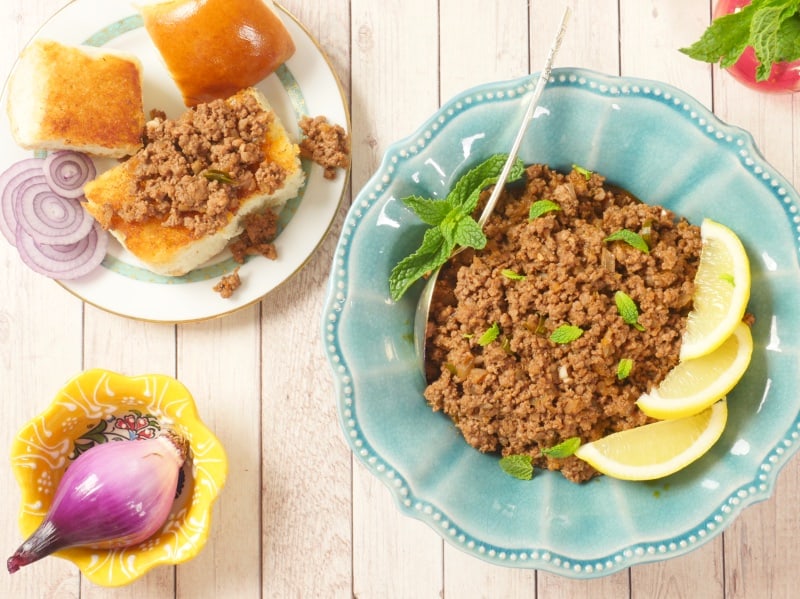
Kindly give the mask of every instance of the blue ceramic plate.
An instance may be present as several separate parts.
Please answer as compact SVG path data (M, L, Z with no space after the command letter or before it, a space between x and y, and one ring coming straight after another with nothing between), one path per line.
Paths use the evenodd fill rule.
M463 171L510 147L532 83L528 78L488 84L466 91L446 104L411 136L390 147L380 167L356 199L345 222L335 256L323 318L323 338L336 383L338 409L345 434L357 458L389 488L402 512L426 522L454 546L495 564L541 569L580 579L605 575L635 564L674 557L692 550L719 534L745 507L770 496L780 469L797 450L800 433L800 371L797 367L800 312L795 309L800 290L798 193L762 158L748 133L723 123L688 94L659 82L607 76L584 70L555 70L519 155L526 163L541 162L566 170L574 163L596 171L650 203L662 204L698 224L707 216L736 230L749 252L753 277L750 310L756 315L754 357L745 378L728 397L729 419L723 436L705 457L677 474L651 483L632 483L601 477L583 485L571 484L558 473L538 472L532 481L520 481L502 473L496 456L482 454L468 446L447 417L431 411L423 397L424 382L414 355L412 325L420 282L398 304L390 300L387 278L394 265L419 245L425 227L399 200L413 194L442 198Z

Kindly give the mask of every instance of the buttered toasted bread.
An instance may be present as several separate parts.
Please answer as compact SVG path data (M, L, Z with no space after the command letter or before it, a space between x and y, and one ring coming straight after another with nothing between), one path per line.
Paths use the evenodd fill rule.
M245 215L266 209L279 210L288 199L296 196L305 179L297 147L260 91L248 88L227 99L197 106L175 121L159 120L147 124L146 129L153 137L130 159L102 174L84 187L87 210L151 271L162 275L177 276L187 273L222 251L229 241L241 233ZM181 146L178 157L169 155L169 147ZM261 159L258 163L247 164L243 155L252 159L255 154ZM235 130L246 130L238 142ZM247 135L259 134L257 143Z
M136 57L123 52L86 46L69 46L50 40L36 40L24 49L9 81L7 107L12 133L17 143L23 148L52 150L71 149L101 156L120 157L131 155L139 149L145 117L143 113L141 64Z

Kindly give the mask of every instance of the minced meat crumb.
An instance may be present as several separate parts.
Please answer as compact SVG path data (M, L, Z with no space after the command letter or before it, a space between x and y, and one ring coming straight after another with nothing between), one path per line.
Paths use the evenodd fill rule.
M651 421L634 405L639 396L655 387L678 362L681 339L694 294L694 282L702 243L699 229L663 208L642 203L624 191L608 186L598 173L587 178L577 170L565 175L538 164L528 168L526 185L508 186L484 230L489 240L484 251L463 251L441 270L428 327L426 399L434 410L443 410L460 429L468 443L482 451L531 455L536 466L560 471L571 481L586 481L597 472L575 456L560 459L543 456L542 451L575 436L584 443ZM618 290L630 296L638 307L641 330L623 321L613 297ZM623 229L639 232L648 243L649 253L607 237ZM548 337L564 323L582 328L583 334L571 343L557 344ZM544 199L557 203L560 209L529 220L531 203ZM632 372L621 381L616 374L621 359L633 360ZM496 324L500 332L496 339L482 347L481 335Z
M324 176L328 179L334 179L336 175L336 168L347 168L350 164L351 145L349 136L341 126L330 124L324 116L311 117L305 116L298 122L304 136L299 145L301 156L319 164L324 167Z
M223 276L217 284L213 288L213 290L219 293L222 298L230 298L233 294L235 290L239 288L241 284L241 280L238 273L240 267L237 266L232 273Z
M165 227L183 226L190 230L195 239L213 233L226 225L239 206L240 199L256 192L273 193L284 181L286 173L279 165L266 161L263 146L265 135L274 119L274 114L264 109L255 97L246 93L234 102L219 100L197 105L175 120L166 119L163 112L154 111L145 127L145 145L136 156L134 179L131 184L131 193L137 200L125 204L117 214L127 222L139 222L153 218L161 219Z
M272 260L277 259L277 251L273 242L277 234L278 216L270 210L260 213L251 213L244 218L244 230L229 246L231 252L235 261L241 264L248 255L261 255Z

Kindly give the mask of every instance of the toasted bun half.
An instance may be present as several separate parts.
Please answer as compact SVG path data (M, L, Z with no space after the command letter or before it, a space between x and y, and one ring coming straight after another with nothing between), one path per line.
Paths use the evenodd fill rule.
M85 186L86 209L112 233L116 239L148 269L158 274L169 276L180 276L193 270L221 252L231 240L242 232L244 217L250 213L270 209L277 211L291 198L295 197L304 181L298 146L292 142L276 114L262 142L266 161L273 162L285 169L286 176L281 187L269 193L261 189L241 198L236 212L226 214L227 224L213 233L198 238L183 226L164 226L164 218L150 218L136 222L127 222L117 214L126 204L134 201L131 195L137 167L143 158L141 151L125 162L105 172ZM266 111L272 110L264 96L254 88L248 88L225 101L234 103L245 94L253 94Z
M60 150L68 149L117 158L133 154L140 148L145 117L143 110L141 64L135 56L123 52L87 46L69 46L50 40L37 40L28 45L21 54L8 85L7 111L16 143L26 149Z
M161 54L171 75L182 93L184 103L188 106L228 97L242 89L256 84L273 72L295 52L294 42L280 19L273 11L272 0L153 0L138 5L146 30Z

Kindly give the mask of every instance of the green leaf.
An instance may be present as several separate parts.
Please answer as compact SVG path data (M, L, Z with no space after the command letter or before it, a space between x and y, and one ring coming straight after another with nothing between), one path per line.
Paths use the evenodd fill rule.
M645 253L649 253L649 246L642 236L628 229L622 229L610 235L603 240L605 242L623 241L632 247Z
M617 291L614 296L615 302L620 315L625 323L626 323L641 331L645 330L643 326L638 322L639 314L638 308L633 299L622 291Z
M695 59L707 62L719 62L723 68L731 67L740 57L747 46L752 46L760 63L755 77L759 81L767 80L774 62L797 60L800 56L800 0L754 0L751 4L743 7L739 11L716 18L696 42L687 48L680 49L680 51Z
M471 247L475 249L483 249L487 241L486 237L478 223L470 215L465 215L458 221L458 225L454 233L454 240L457 245L464 247Z
M619 362L617 368L617 378L620 380L624 380L631 374L634 363L632 359L626 358L622 358Z
M503 457L499 460L499 464L503 471L516 478L522 480L531 480L533 476L533 472L532 459L530 455L522 455L516 454Z
M584 332L580 327L567 324L561 325L552 332L549 338L552 342L560 344L568 344L580 338Z
M494 323L493 325L482 334L478 340L478 344L481 346L485 346L497 339L500 333L500 329L498 323Z
M550 200L543 199L535 202L530 206L529 215L529 220L533 220L547 213L554 211L560 211L561 209L558 204Z
M452 209L451 203L446 200L439 200L429 199L417 196L403 197L401 201L415 213L424 223L434 226L438 226L445 218Z
M457 181L447 198L453 206L470 215L477 205L482 190L496 182L508 157L508 154L497 154L490 157L482 163L470 170ZM520 178L524 172L524 164L520 159L516 159L510 171L506 182L512 182Z
M584 177L588 182L593 174L592 171L578 165L574 164L573 163L572 167L575 171L584 176Z
M510 269L501 269L501 275L511 280L525 280L527 276L519 274L514 271Z
M728 283L732 286L735 287L735 282L734 277L732 274L728 273L723 273L719 275L720 279Z
M543 455L552 458L560 459L568 457L574 454L574 452L581 446L581 441L579 437L571 437L552 447L541 450Z
M417 279L445 263L452 253L456 245L478 249L485 247L486 237L471 215L477 204L482 189L496 182L506 160L505 155L494 155L462 176L444 200L432 200L417 196L403 197L402 202L424 222L433 228L426 231L422 244L418 250L400 261L390 273L389 286L391 297L397 302ZM524 173L524 165L518 158L510 171L508 182L520 178Z
M714 20L699 39L689 47L680 49L680 51L694 59L712 63L719 62L723 68L729 67L737 61L748 44L751 23L753 14L752 5L737 12L722 16Z
M427 273L434 270L446 262L453 248L447 245L439 228L431 228L426 231L419 249L399 262L393 269L389 278L389 287L391 296L395 301L399 300L415 281Z

